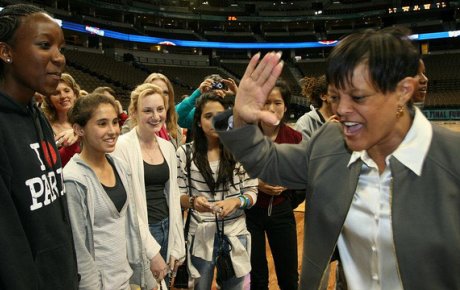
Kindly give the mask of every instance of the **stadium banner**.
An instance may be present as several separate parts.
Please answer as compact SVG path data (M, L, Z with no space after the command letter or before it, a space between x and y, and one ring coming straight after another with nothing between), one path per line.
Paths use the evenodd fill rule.
M423 112L428 119L431 120L460 120L460 109L424 109Z

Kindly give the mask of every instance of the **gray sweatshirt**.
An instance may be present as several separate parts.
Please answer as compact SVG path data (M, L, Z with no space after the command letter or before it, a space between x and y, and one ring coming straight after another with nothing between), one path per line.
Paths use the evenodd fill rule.
M140 234L135 205L133 199L131 187L128 181L129 174L119 159L108 156L113 162L127 193L127 201L119 213L115 207L92 169L76 153L64 168L64 182L67 194L70 217L78 264L78 271L81 276L79 289L125 289L129 289L129 284L140 285L142 289L152 289L155 284L150 268L150 264L147 258Z
M315 131L321 127L324 123L322 119L315 108L311 106L310 105L311 111L306 113L298 119L295 125L294 129L298 130L297 131L301 132L304 140L309 140Z

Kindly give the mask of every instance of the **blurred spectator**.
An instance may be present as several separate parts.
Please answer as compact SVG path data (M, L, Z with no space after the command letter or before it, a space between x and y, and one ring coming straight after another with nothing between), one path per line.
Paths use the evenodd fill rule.
M184 99L178 104L176 106L176 110L178 114L178 123L182 128L191 129L194 117L195 108L195 104L198 97L202 94L209 91L213 90L217 96L218 95L223 98L228 94L235 95L237 91L237 85L233 79L223 79L219 74L213 74L205 77L203 82L200 84L199 88L194 91L190 96Z
M64 72L61 76L60 80L55 92L45 97L42 106L43 110L51 125L55 136L56 145L58 146L63 166L67 163L74 154L80 152L80 146L78 141L78 137L75 133L68 119L68 112L72 107L79 96L80 90L79 86L71 75Z
M86 90L82 89L80 89L79 96L82 97L80 96L85 96L89 94Z
M428 79L426 75L425 65L423 60L421 59L420 58L418 71L416 77L418 81L418 88L414 94L413 99L415 105L420 108L423 108L427 92L428 86Z
M289 189L283 186L269 184L260 179L259 180L257 201L254 206L246 211L247 226L252 238L251 249L251 289L268 289L269 275L266 252L266 238L269 243L274 262L278 284L281 290L296 289L298 284L298 266L297 233L296 224L293 209L299 205L305 198L304 190L297 191ZM278 126L260 121L259 126L266 137L276 143L283 143L296 144L302 142L302 134L285 124L285 117L291 97L291 92L286 82L278 80L269 95L265 103L264 110L274 113L279 121Z
M326 121L337 121L337 117L333 114L330 103L328 100L327 88L328 89L327 83L325 75L323 75L317 78L313 77L305 77L299 81L302 88L302 93L309 101L311 105L310 106L311 111L306 113L298 119L295 125L296 130L302 133L304 139L306 140L310 139L314 132L322 126Z
M45 97L41 94L37 92L35 92L34 97L34 101L36 105L40 110Z
M125 122L128 118L128 114L124 111L121 102L116 98L116 93L112 88L108 87L98 87L92 92L94 93L103 94L113 99L117 105L119 114L118 116L120 128L122 127Z

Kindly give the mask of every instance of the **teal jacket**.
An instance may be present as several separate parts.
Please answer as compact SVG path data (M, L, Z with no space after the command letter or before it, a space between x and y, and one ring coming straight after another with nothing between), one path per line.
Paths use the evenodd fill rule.
M196 89L191 95L175 106L177 114L178 114L178 123L180 127L188 129L191 129L193 122L195 110L195 105L196 101L201 95L200 89Z

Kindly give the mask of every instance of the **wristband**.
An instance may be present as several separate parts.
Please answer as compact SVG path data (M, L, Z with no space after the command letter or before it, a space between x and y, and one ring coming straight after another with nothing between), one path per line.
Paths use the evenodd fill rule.
M240 196L238 197L240 201L240 208L244 209L245 201L244 197Z
M243 194L244 195L239 196L240 201L241 203L240 208L243 209L248 209L250 206L250 202L251 202L248 196L247 196Z
M243 196L245 200L245 208L249 208L250 206L250 201L249 197L248 197L245 195L243 195Z

